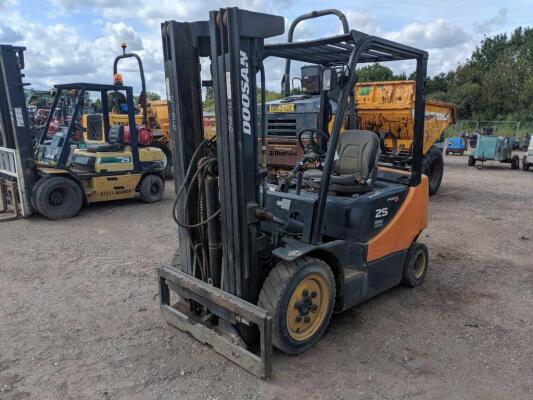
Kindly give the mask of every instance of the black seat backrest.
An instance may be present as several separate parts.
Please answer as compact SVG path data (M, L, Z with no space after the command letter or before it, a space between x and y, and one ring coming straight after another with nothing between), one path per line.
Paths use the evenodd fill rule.
M337 158L334 163L333 170L337 175L343 175L358 174L365 179L372 178L376 171L379 152L379 140L378 135L371 131L363 130L347 130L340 135L337 147Z
M119 144L122 148L124 145L124 126L122 125L112 125L109 130L108 137L108 143L111 144Z

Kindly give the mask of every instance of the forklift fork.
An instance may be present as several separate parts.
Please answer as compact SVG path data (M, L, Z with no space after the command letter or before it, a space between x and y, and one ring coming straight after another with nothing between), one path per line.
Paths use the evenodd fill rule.
M21 213L17 199L18 193L17 183L0 177L0 222L10 221L21 217Z
M263 309L255 305L179 270L177 267L166 266L159 268L160 302L160 309L166 321L177 328L188 333L201 342L210 345L214 350L260 378L270 377L272 370L272 317ZM232 337L223 327L237 324L238 323L248 326L257 325L260 335L260 347L258 355L247 349L237 337ZM190 309L193 301L207 308L219 325L214 325L211 316L203 318ZM170 290L178 294L181 301L176 304L171 304L170 295Z

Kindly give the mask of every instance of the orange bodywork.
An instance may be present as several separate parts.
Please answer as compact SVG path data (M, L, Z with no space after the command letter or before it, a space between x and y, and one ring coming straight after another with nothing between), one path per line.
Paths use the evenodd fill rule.
M424 174L420 184L416 187L411 187L400 209L393 218L382 231L368 242L367 262L370 262L391 254L408 249L411 244L428 224L428 204L429 200L428 189L428 179Z

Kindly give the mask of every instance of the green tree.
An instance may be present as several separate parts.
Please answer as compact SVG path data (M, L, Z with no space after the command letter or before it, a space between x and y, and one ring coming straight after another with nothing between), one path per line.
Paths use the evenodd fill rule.
M486 38L467 60L454 71L446 74L440 74L427 79L427 87L428 97L455 102L458 118L468 118L504 120L518 119L523 120L533 120L533 29L519 27L510 35L502 34Z
M366 82L389 81L396 80L393 71L388 67L377 63L366 66L357 69L358 81L361 83Z
M147 100L152 101L156 101L161 100L161 96L157 93L148 91L146 95L147 99Z

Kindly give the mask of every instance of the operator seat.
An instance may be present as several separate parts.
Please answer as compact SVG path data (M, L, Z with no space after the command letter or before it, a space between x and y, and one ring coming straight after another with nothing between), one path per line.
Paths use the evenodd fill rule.
M373 189L373 184L377 174L377 163L378 159L380 142L378 136L374 132L365 130L347 130L340 134L335 158L330 179L329 192L333 194L346 195L369 192ZM303 173L303 181L304 185L314 189L319 189L322 180L323 170L311 169Z
M108 135L108 142L103 144L90 145L87 147L87 151L92 153L101 152L113 152L122 151L124 148L124 125L114 125L110 127Z

